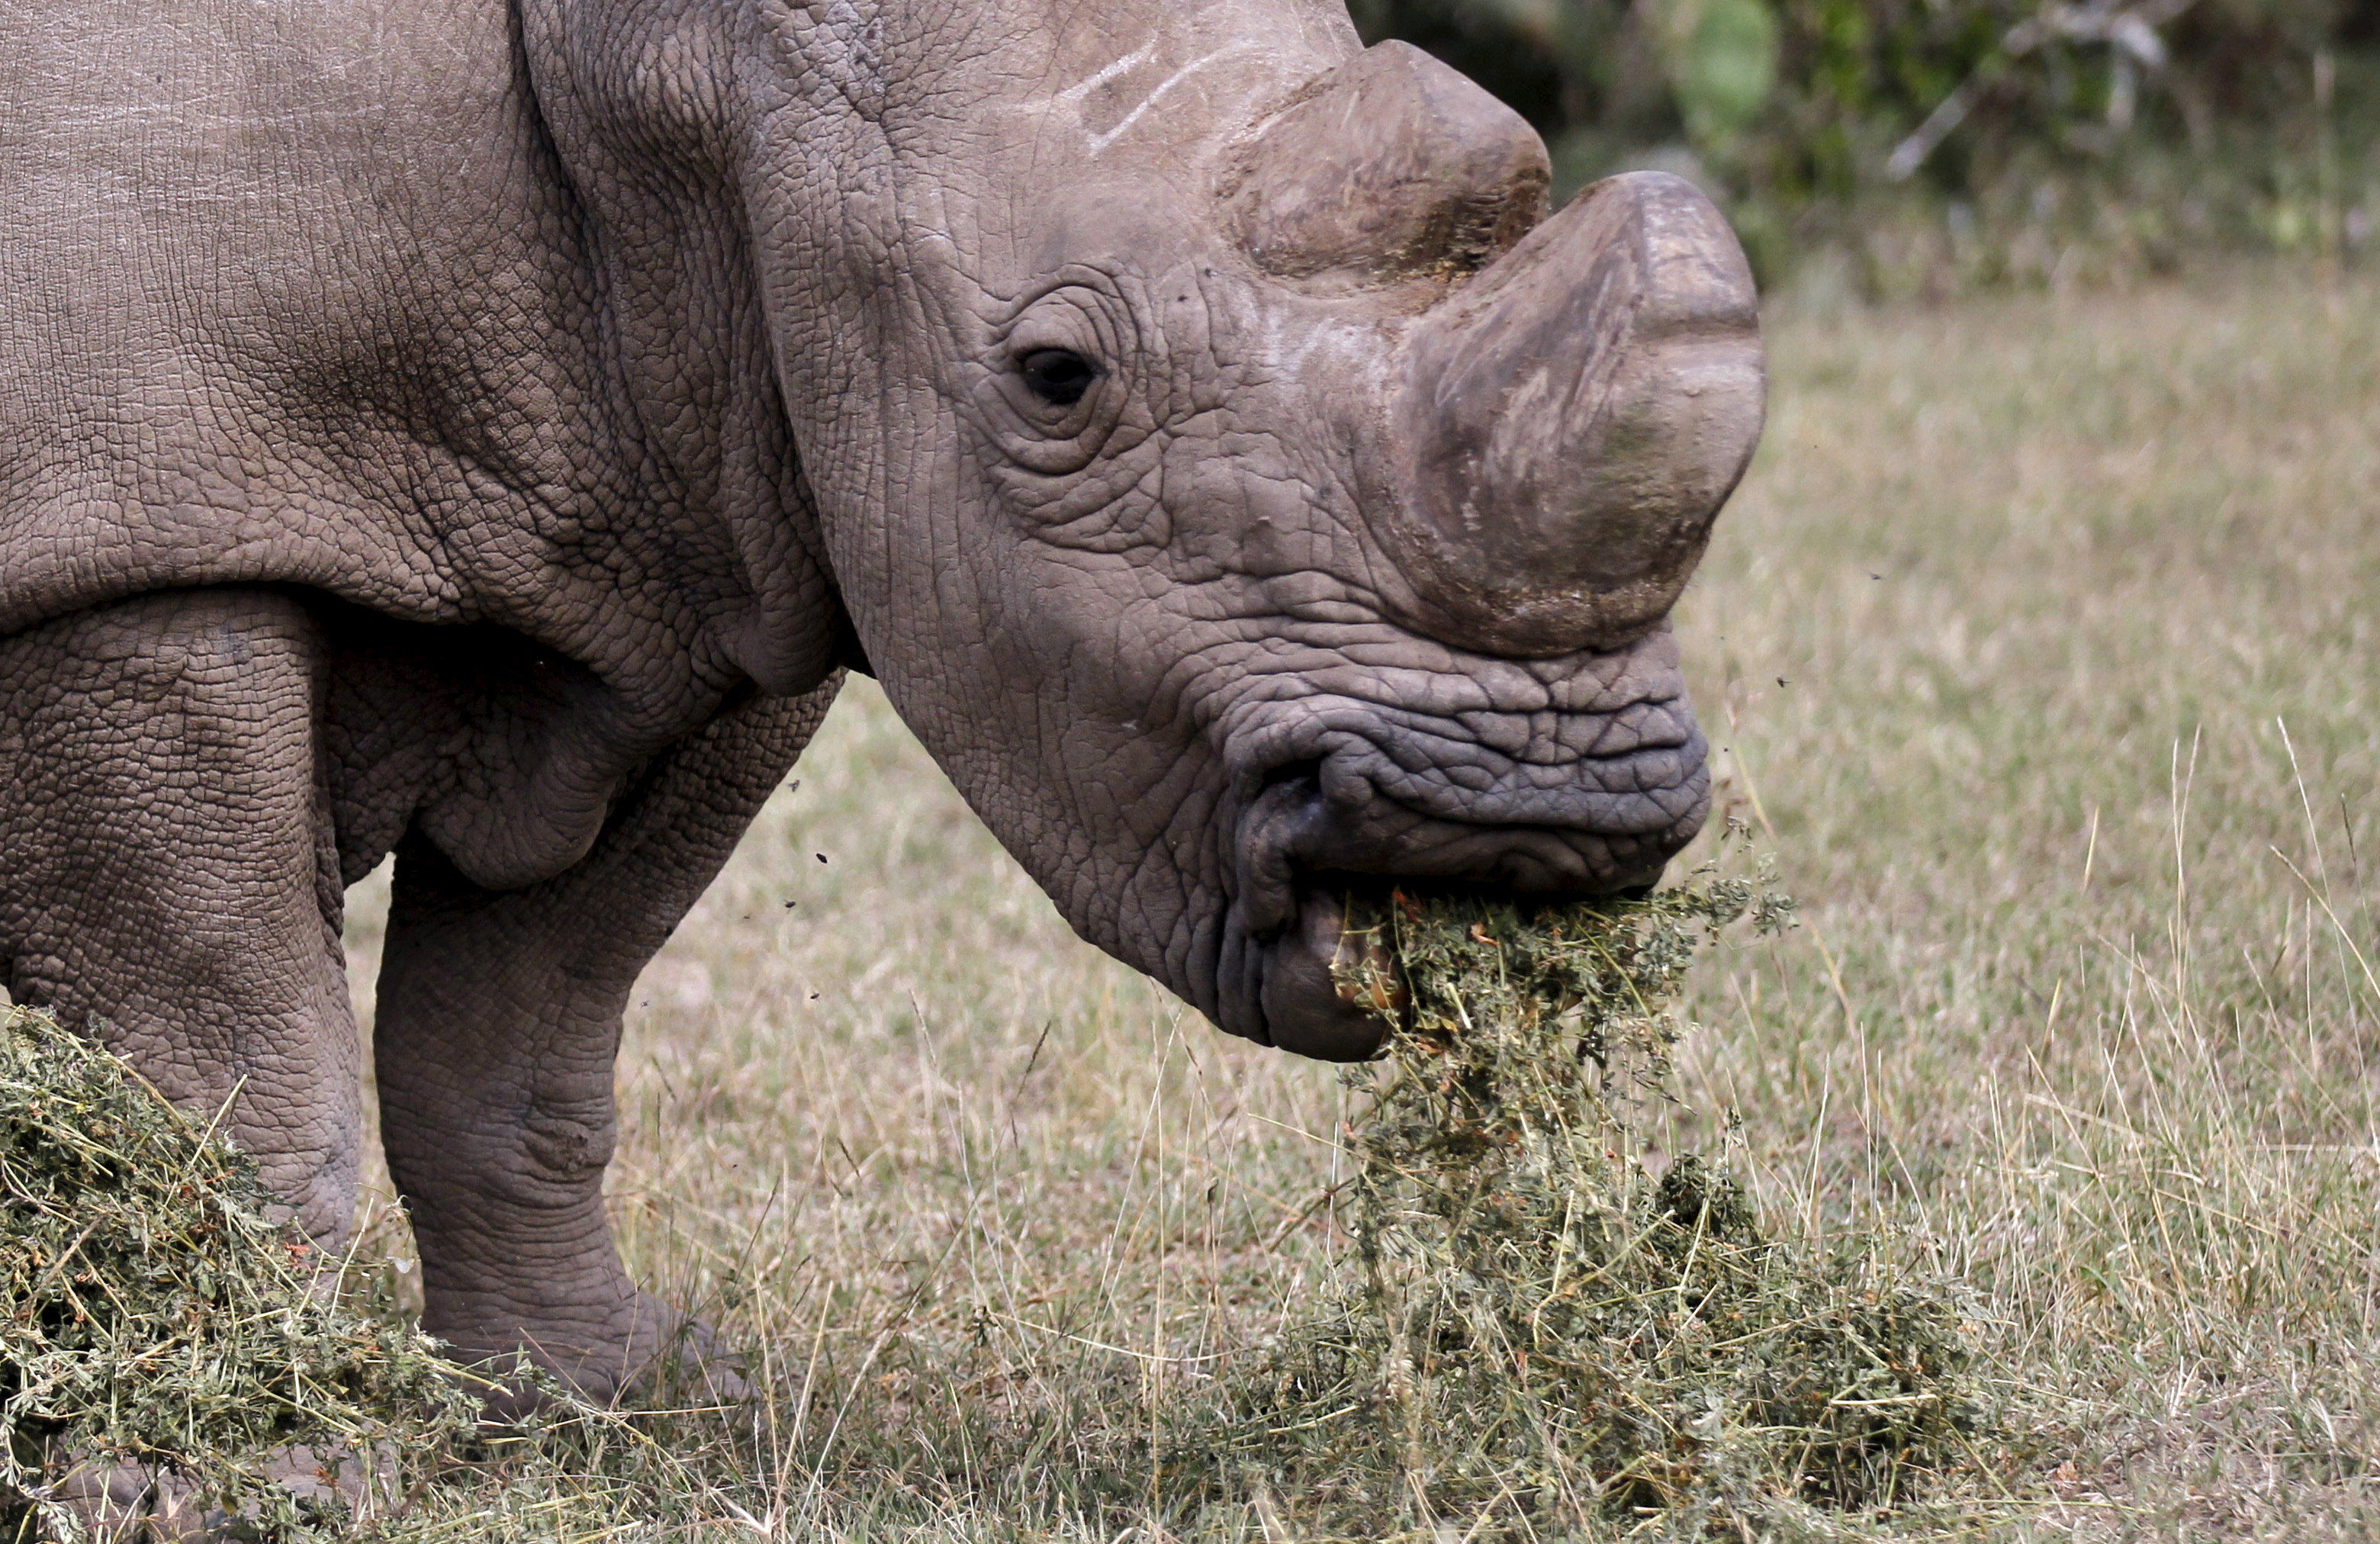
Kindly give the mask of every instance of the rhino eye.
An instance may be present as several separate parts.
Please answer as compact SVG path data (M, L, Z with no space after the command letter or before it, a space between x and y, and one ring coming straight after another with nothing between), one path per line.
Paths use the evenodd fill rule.
M1079 354L1062 348L1040 348L1026 355L1018 363L1027 387L1044 401L1057 407L1070 407L1079 402L1099 377L1099 369Z

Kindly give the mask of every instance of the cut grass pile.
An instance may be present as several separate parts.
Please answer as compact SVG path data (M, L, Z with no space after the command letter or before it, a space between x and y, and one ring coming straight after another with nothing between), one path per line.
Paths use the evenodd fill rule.
M0 1529L7 1538L65 1538L139 1514L170 1514L191 1525L214 1514L240 1517L265 1538L322 1538L387 1514L407 1489L397 1470L448 1448L471 1429L474 1404L457 1369L381 1295L337 1293L316 1251L260 1182L254 1163L132 1076L122 1062L38 1013L11 1007L0 1018Z
M262 1185L253 1161L164 1100L110 1052L37 1012L0 1009L0 1539L11 1544L210 1537L280 1544L479 1544L621 1537L703 1514L704 1485L666 1444L670 1428L577 1401L546 1375L518 1368L543 1393L543 1406L516 1430L482 1429L477 1416L488 1375L453 1363L400 1307L378 1259L323 1260Z
M1529 908L1472 897L1392 895L1351 907L1352 925L1377 944L1345 985L1405 1010L1385 1061L1349 1076L1373 1100L1349 1135L1360 1161L1346 1217L1354 1243L1318 1316L1289 1330L1248 1367L1225 1368L1220 1419L1191 1422L1172 1462L1229 1474L1305 1537L1556 1538L1615 1520L1637 1520L1672 1537L1773 1528L1784 1513L1902 1510L1946 1472L1973 1464L1982 1407L1967 1374L1974 1352L1955 1292L1900 1276L1863 1239L1816 1256L1768 1239L1725 1165L1687 1153L1649 1173L1637 1112L1669 1098L1670 1051L1684 1028L1674 997L1698 946L1743 918L1764 935L1787 925L1791 905L1767 887L1705 870L1645 899Z

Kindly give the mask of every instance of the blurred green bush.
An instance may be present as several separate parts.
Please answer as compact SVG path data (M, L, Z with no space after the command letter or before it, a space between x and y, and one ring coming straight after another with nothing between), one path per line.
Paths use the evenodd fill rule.
M2368 240L2380 199L2373 151L2380 118L2380 0L1353 0L1366 38L1402 37L1431 50L1513 104L1545 133L1555 157L1558 196L1609 172L1656 164L1693 176L1723 201L1766 279L1817 256L1871 290L1894 291L2169 268L2202 251L2279 247L2347 258Z

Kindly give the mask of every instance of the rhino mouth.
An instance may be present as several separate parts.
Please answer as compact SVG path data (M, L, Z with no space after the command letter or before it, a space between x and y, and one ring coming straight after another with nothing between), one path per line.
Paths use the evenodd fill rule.
M1643 889L1658 881L1667 862L1699 832L1710 802L1706 744L1680 698L1641 712L1617 751L1549 761L1484 759L1432 767L1392 734L1346 734L1321 754L1289 760L1270 769L1236 825L1234 881L1223 920L1218 992L1221 1027L1261 1042L1328 1061L1359 1060L1377 1052L1393 1025L1378 1004L1366 1002L1341 972L1354 962L1343 939L1346 895L1368 888L1462 889L1504 897L1557 901Z

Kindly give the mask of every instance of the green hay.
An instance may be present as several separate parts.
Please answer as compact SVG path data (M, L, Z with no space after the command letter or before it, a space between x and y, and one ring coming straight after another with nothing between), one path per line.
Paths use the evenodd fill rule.
M85 1526L61 1488L74 1469L140 1465L206 1513L241 1519L246 1537L293 1540L332 1537L395 1508L426 1463L472 1429L476 1402L462 1372L398 1314L385 1294L334 1291L340 1261L322 1261L259 1180L254 1163L139 1082L120 1061L40 1014L13 1008L0 1015L0 1538L80 1538ZM346 1464L364 1478L348 1495L301 1496L269 1477L275 1456L298 1448Z
M1664 1099L1670 1051L1683 1027L1672 1000L1696 948L1741 918L1764 934L1790 925L1791 904L1759 884L1702 871L1688 883L1640 900L1528 909L1465 897L1354 897L1350 928L1374 948L1342 984L1403 1012L1385 1061L1350 1078L1376 1100L1354 1134L1353 1270L1317 1316L1222 1380L1220 1414L1180 1441L1172 1459L1227 1492L1256 1495L1301 1537L1562 1537L1620 1522L1674 1536L1771 1532L1790 1516L1894 1510L1967 1461L1978 1412L1960 1307L1940 1289L1893 1278L1867 1242L1815 1258L1767 1237L1726 1167L1690 1153L1652 1176L1636 1136L1648 1103Z
M712 1487L697 1466L719 1460L716 1420L673 1421L590 1405L550 1376L523 1366L504 1376L534 1386L542 1403L516 1428L483 1429L478 1419L488 1375L455 1363L399 1309L380 1260L322 1260L261 1181L254 1162L162 1098L117 1058L37 1012L0 1012L0 1544L91 1538L91 1513L70 1494L79 1475L136 1466L174 1492L180 1517L204 1520L212 1536L273 1544L371 1540L378 1544L499 1544L650 1536L697 1516ZM314 1484L298 1456L342 1464L341 1486ZM648 1391L668 1403L700 1392L665 1384ZM691 1426L704 1437L691 1454L677 1451Z

